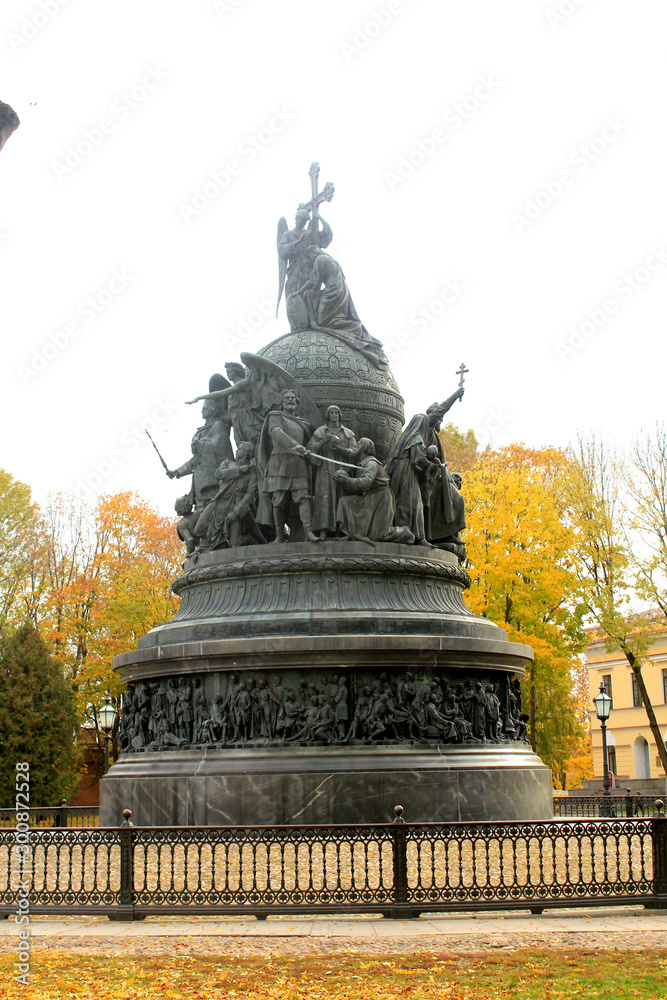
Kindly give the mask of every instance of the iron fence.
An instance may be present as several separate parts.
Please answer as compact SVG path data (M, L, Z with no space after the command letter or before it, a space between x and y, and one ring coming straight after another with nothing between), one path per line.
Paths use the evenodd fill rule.
M618 817L651 816L656 810L656 796L633 794L629 789L626 794L599 795L572 795L553 798L554 816L569 817L601 817L614 818Z
M547 907L638 903L650 907L667 906L667 818L565 819L541 822L419 824L403 823L399 806L396 821L388 824L321 826L134 828L127 810L121 828L32 828L28 833L7 829L0 830L0 915L14 914L25 885L18 885L21 862L32 914L105 914L111 919L130 920L152 915L248 914L263 918L270 914L369 913L406 917L426 912L465 910L529 909L537 913ZM30 852L30 866L25 865L26 843Z
M27 812L29 816L28 824L32 827L59 828L65 827L82 828L95 827L99 825L99 807L70 807L64 803L59 806L51 807L33 807L26 810L19 810L22 814ZM1 808L0 813L0 828L12 828L16 826L17 809L13 808Z

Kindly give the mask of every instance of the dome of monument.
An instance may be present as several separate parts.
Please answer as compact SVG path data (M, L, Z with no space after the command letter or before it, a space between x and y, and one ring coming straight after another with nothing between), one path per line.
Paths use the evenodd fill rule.
M395 379L388 365L379 363L363 342L356 346L346 338L340 338L325 332L305 330L285 334L261 349L258 354L283 367L306 389L324 416L329 405L336 404L340 407L343 424L352 430L358 438L367 437L375 442L378 459L385 461L400 435L404 421L404 402Z

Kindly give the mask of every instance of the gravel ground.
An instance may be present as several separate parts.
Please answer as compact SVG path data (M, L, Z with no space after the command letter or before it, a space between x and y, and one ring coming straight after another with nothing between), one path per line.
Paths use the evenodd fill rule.
M87 936L83 937L57 936L35 940L31 950L34 960L38 963L40 952L61 952L71 954L106 956L141 956L172 955L237 957L268 956L307 956L341 954L361 954L370 956L423 953L436 955L469 954L501 950L514 951L530 949L550 950L560 952L576 950L592 951L605 950L655 951L667 949L667 932L640 932L558 933L507 933L467 935L449 935L433 934L406 938L282 937L278 936L245 938L218 936L157 937L136 939ZM0 939L0 952L5 953L13 950L12 940Z

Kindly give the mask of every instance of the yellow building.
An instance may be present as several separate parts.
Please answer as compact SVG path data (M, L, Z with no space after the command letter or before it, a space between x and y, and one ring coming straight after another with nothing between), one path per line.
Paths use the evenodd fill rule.
M615 784L623 790L630 781L634 791L639 793L644 786L639 783L651 781L655 788L657 778L660 790L664 790L664 773L635 678L625 656L620 652L607 652L604 639L590 643L586 652L591 703L591 730L594 765L595 785L599 786L603 777L603 762L601 729L592 701L603 683L607 693L612 699L611 713L607 726L607 737L610 770L616 779ZM653 644L648 653L649 663L644 664L642 674L663 738L667 738L667 628Z

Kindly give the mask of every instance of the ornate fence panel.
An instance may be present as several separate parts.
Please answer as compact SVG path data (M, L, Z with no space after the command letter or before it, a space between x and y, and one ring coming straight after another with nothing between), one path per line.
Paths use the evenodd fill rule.
M19 887L20 850L29 844L30 858L23 866L31 913L105 914L120 921L158 915L342 913L364 912L407 917L434 911L513 909L541 910L545 907L640 903L648 906L667 905L667 817L547 821L543 822L478 824L403 824L397 807L398 822L363 826L209 827L135 828L127 821L119 828L0 830L0 915L15 912L25 885Z
M653 899L653 832L651 820L628 819L615 821L603 820L483 824L407 825L408 904L423 911L439 909L456 910L472 909L523 908L538 911L547 906L568 906L614 903L648 902Z
M0 829L0 913L15 911L19 898L19 873L23 870L22 879L27 882L31 913L78 913L93 912L112 913L120 902L120 862L119 829L73 829L35 828L30 830L27 842L30 848L30 861L21 863L18 850L27 843L15 830Z
M99 807L71 807L62 805L54 807L33 807L28 810L30 818L29 822L31 827L58 828L66 827L79 828L97 827L99 823ZM13 828L16 824L16 809L3 807L0 811L0 829Z
M179 828L134 830L134 868L135 910L139 912L238 913L363 911L376 912L393 904L393 862L391 825L372 826Z
M657 813L655 796L647 796L628 794L622 795L616 794L605 797L601 795L581 796L553 797L554 816L592 818L598 817L607 818L612 818L640 816L649 817Z

